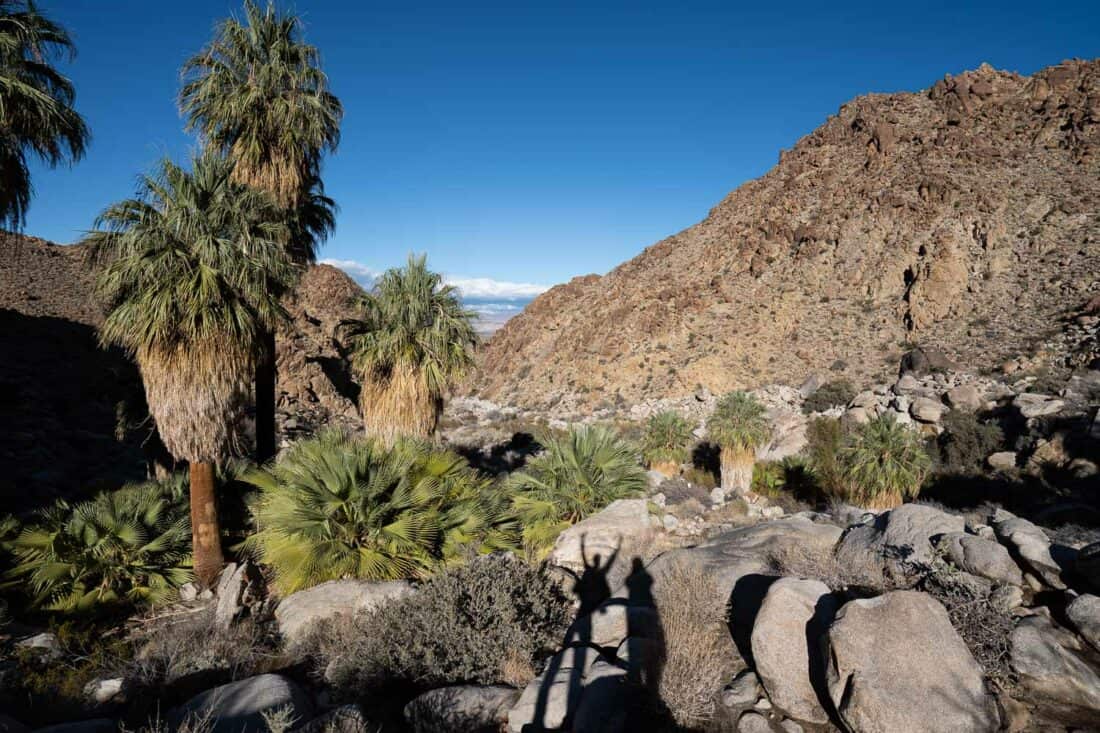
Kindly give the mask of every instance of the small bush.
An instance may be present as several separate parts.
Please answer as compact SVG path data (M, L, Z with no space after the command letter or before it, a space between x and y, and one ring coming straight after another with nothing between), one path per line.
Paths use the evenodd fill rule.
M807 453L813 480L819 491L826 497L837 497L843 495L845 485L840 455L845 439L845 431L840 419L822 417L811 420L807 427Z
M931 467L931 461L917 432L895 421L888 413L872 419L846 440L839 454L849 500L859 505L874 508L892 508L898 506L906 499L916 498Z
M717 479L712 471L705 469L694 467L686 470L681 477L691 485L703 488L708 491L717 487Z
M385 682L404 682L420 687L435 687L461 683L495 684L499 683L526 684L541 661L560 644L569 621L569 604L559 585L545 571L505 556L478 557L466 565L454 567L431 578L413 595L394 600L359 617L337 635L322 632L314 636L319 664L329 666L326 675L340 690L355 691Z
M524 545L537 557L545 554L559 534L574 523L602 509L615 500L639 495L648 485L646 474L639 462L635 448L611 430L600 426L575 426L562 436L544 436L538 440L545 448L543 452L528 461L525 467L509 476L504 483L504 490L511 496L522 527Z
M856 395L856 390L850 381L846 379L841 379L825 383L805 400L803 404L803 411L807 414L818 412L823 412L832 408L846 406Z
M984 474L986 469L985 461L988 456L1002 449L1004 442L1004 432L997 423L983 422L973 413L953 409L945 415L942 423L944 430L938 437L936 441L938 472L947 474L967 476Z
M688 460L690 447L693 437L691 424L683 417L674 411L665 411L653 415L647 423L643 440L643 457L650 466L663 463L681 464Z
M758 494L773 498L781 494L786 482L786 473L782 464L778 462L760 462L753 465L752 490Z

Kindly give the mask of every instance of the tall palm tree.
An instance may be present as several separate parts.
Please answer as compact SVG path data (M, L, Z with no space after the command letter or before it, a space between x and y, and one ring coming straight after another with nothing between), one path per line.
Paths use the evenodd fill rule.
M236 164L234 176L238 181L270 192L282 208L295 211L308 203L319 182L321 155L338 147L342 105L329 90L317 49L302 40L302 22L295 14L279 12L272 2L263 7L253 0L245 0L243 20L231 16L218 25L213 42L185 63L179 102L188 129L199 131L207 144L227 154ZM256 458L263 463L275 454L275 333L268 330L261 339L256 371ZM331 217L320 229L303 229L286 245L290 253L304 264L314 262L318 240L331 228Z
M51 166L83 157L90 135L84 120L73 108L75 93L71 82L50 64L55 57L75 55L74 46L66 30L39 13L31 0L0 0L0 225L15 228L22 228L33 191L28 166L28 154L32 154Z
M710 439L718 445L721 452L721 486L724 491L748 492L751 487L756 449L770 440L773 428L767 417L765 408L747 392L733 391L719 400L714 411L707 421L706 429Z
M364 319L351 323L350 335L353 365L361 376L360 408L366 432L390 445L399 435L426 438L434 435L443 406L444 393L473 365L473 352L478 340L473 324L475 315L463 307L453 286L443 285L441 276L427 269L425 256L410 256L406 267L387 270L363 300Z
M253 345L258 336L286 315L276 294L294 277L294 268L283 249L288 233L285 217L267 193L233 182L232 163L210 152L194 160L191 173L165 159L156 175L142 177L137 198L116 203L103 213L87 239L100 265L96 288L110 308L100 333L102 342L120 344L136 356L141 372L148 404L165 445L173 455L190 463L190 494L195 572L200 581L210 583L222 566L214 467L230 455L237 421L255 362Z

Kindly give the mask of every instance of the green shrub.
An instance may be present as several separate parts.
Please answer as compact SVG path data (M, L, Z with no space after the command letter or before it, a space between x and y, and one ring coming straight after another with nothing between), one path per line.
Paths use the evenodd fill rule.
M916 498L931 467L931 461L917 432L899 423L889 413L873 418L845 441L840 455L848 501L870 508L892 508L898 506L906 499Z
M814 482L821 494L826 497L841 496L844 492L844 471L839 457L845 440L845 431L841 421L834 418L820 417L809 421L807 428L807 446L806 451Z
M249 473L244 479L259 490L252 509L258 531L246 540L244 547L273 569L275 585L284 595L325 581L347 577L381 580L427 576L441 563L462 553L466 547L485 552L515 547L516 532L507 501L460 456L412 439L400 439L389 449L380 442L330 430L292 447L274 466Z
M647 476L639 463L636 449L607 428L596 426L575 426L564 435L539 438L545 450L528 461L524 467L507 478L504 485L506 492L512 495L514 506L522 527L524 544L537 555L546 552L560 532L618 499L639 495L647 486Z
M755 493L765 496L774 497L781 493L786 483L786 476L784 466L778 462L759 462L754 465L752 481L752 489Z
M36 607L58 612L85 613L117 606L137 606L157 603L171 598L179 587L191 579L190 560L191 529L186 505L166 497L164 485L153 483L125 487L74 505L62 500L37 514L10 544L16 563L8 577L24 581Z
M807 414L826 411L834 407L845 407L856 395L856 390L850 381L846 379L841 379L825 383L806 399L803 404L803 411Z
M997 423L983 422L973 413L957 410L947 412L943 419L943 431L938 437L936 443L938 463L937 470L942 473L954 475L977 475L984 472L986 457L1002 449L1004 442L1004 432Z
M569 605L561 588L546 571L510 557L496 555L476 558L464 565L452 567L429 579L415 594L391 601L358 617L353 623L338 630L319 630L313 637L319 664L327 668L326 674L340 690L360 691L382 683L403 682L425 688L462 683L525 685L541 661L559 646L569 621Z
M693 467L688 469L683 473L682 478L692 485L704 488L708 490L716 488L717 484L717 480L713 472L702 468Z
M693 437L692 425L683 417L674 411L664 411L652 415L647 423L643 443L643 457L648 464L667 463L682 464L689 459L689 450Z

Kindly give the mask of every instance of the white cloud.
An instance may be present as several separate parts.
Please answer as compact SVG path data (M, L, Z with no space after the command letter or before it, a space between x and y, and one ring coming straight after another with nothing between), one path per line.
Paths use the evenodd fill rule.
M532 298L548 290L549 286L537 284L502 281L484 277L470 278L445 275L444 282L457 288L462 296L469 298L525 299ZM320 262L342 269L361 285L366 288L370 288L381 273L353 260L324 259Z

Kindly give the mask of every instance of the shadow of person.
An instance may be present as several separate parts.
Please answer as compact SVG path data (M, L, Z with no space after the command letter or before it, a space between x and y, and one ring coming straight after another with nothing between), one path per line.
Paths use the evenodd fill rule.
M659 695L661 676L667 656L665 634L653 593L654 579L640 557L633 557L631 571L625 582L628 591L627 628L629 663L628 679L655 696Z
M560 652L550 659L540 684L532 720L522 728L524 733L538 733L544 731L571 729L572 716L576 709L585 673L602 651L592 640L592 615L611 598L611 590L607 575L617 559L621 546L621 537L606 563L598 552L589 561L585 537L581 535L581 555L583 570L572 587L579 603L576 617L566 633Z

